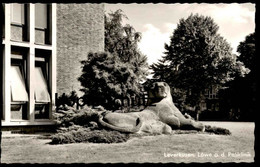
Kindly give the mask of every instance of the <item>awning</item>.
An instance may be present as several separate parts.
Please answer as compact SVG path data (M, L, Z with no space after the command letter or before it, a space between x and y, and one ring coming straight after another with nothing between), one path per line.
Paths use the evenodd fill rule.
M43 74L42 68L40 67L35 67L35 84L34 82L35 87L35 91L34 96L35 94L35 100L37 104L37 102L40 103L45 103L50 102L50 96L48 91L47 82Z
M15 102L28 101L28 94L26 90L25 81L24 77L22 75L21 70L19 66L16 66L12 65L11 68L11 73L10 71L11 79L11 98L12 102Z

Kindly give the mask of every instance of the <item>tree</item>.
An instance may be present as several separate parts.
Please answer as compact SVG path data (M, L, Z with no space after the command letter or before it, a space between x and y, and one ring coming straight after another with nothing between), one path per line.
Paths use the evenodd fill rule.
M81 62L83 66L82 71L82 75L78 78L84 88L82 90L85 94L86 103L90 105L101 105L108 109L113 109L113 103L115 99L127 96L128 95L133 95L139 93L139 84L136 80L136 76L133 71L134 67L129 64L122 63L119 58L109 53L104 52L102 53L89 53L87 60Z
M147 57L141 53L139 49L138 48L138 42L140 42L141 38L141 34L140 32L136 32L134 28L130 25L128 24L124 25L122 24L123 20L124 19L128 19L126 15L124 14L122 10L119 9L119 10L109 13L105 16L105 50L115 56L119 57L120 61L124 63L129 64L133 67L133 71L136 75L136 82L141 82L145 80L147 75L148 75L148 68Z
M159 81L165 81L168 77L169 79L169 73L165 72L170 70L169 68L169 64L167 64L167 60L164 58L161 59L160 60L159 58L158 63L155 63L150 66L150 69L152 69L153 78L158 80Z
M257 109L257 103L256 98L257 94L256 90L257 84L257 74L256 47L256 34L255 32L251 34L250 34L246 37L245 41L241 42L240 43L237 50L240 54L238 58L241 61L250 69L250 73L244 78L238 78L243 81L242 82L236 81L240 84L239 89L236 90L240 93L240 97L244 97L242 102L238 104L240 108L241 106L241 117L245 120L249 120L251 121L255 119L255 113ZM241 91L241 87L242 89L244 91Z
M141 82L143 82L148 74L148 68L147 57L140 52L137 45L141 38L141 34L138 32L136 32L134 28L128 24L124 26L122 23L124 18L128 18L123 14L122 10L118 10L105 15L105 53L89 53L88 60L82 62L82 74L79 79L84 89L81 90L84 91L86 99L88 99L87 104L103 105L106 109L113 109L112 102L117 98L137 95L141 93Z
M136 32L134 28L130 25L128 24L124 25L122 24L123 20L124 19L128 19L126 15L124 14L122 10L119 9L113 13L114 12L108 13L109 14L105 16L105 51L107 51L116 56L120 57L120 59L124 62L135 61L136 59L136 55L140 55L138 56L143 58L141 59L146 59L146 56L142 55L138 48L138 42L140 42L141 38L141 34L140 32Z
M256 52L255 48L256 38L256 34L254 33L252 33L247 36L246 37L245 41L241 42L240 43L237 49L237 52L241 53L240 54L238 58L240 61L244 63L246 67L247 67L252 71L249 73L253 73L256 72Z
M187 19L180 19L180 21L170 38L170 44L165 44L165 54L164 59L169 62L168 70L164 72L170 74L165 80L167 82L174 88L182 90L185 94L185 104L197 107L197 111L199 111L199 103L204 97L203 91L213 86L221 85L229 81L233 80L236 75L244 76L249 71L244 66L242 62L238 61L237 57L231 53L232 49L225 39L217 33L219 28L218 26L211 17L206 17L195 14L196 15L191 14ZM157 71L159 71L158 68L154 68L154 72L159 75Z
M257 73L256 64L257 64L256 57L256 52L255 47L256 43L255 39L256 39L255 33L254 33L247 35L244 41L240 42L239 47L238 45L237 52L239 53L238 60L242 61L245 65L246 67L250 69L250 72L244 77L243 78L238 76L232 81L226 84L229 88L225 90L222 94L223 94L223 98L225 102L228 102L229 109L233 109L232 110L239 120L244 121L253 121L254 119L254 114L257 109L256 94Z

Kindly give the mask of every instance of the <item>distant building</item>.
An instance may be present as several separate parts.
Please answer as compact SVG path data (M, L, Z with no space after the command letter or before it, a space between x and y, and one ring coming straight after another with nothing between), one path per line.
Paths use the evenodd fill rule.
M215 86L211 86L210 88L205 90L204 94L205 98L201 101L200 105L200 109L203 111L204 110L215 111L219 111L219 101L218 92L220 88Z
M55 94L61 95L63 93L68 93L74 90L79 91L80 85L77 79L80 75L81 67L80 61L87 59L87 53L91 51L95 52L100 51L104 51L104 4L31 4L22 4L10 3L8 4L2 4L2 11L1 15L3 19L2 30L2 55L0 59L0 69L1 99L0 115L1 113L2 126L46 125L53 125L52 116L52 112L55 108Z

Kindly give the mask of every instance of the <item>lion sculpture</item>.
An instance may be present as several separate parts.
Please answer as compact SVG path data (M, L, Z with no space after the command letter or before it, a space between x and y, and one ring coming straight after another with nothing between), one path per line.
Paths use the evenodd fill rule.
M146 133L169 134L172 132L172 129L179 129L205 131L205 126L201 123L194 120L190 117L184 116L173 103L169 85L164 82L156 82L148 92L148 98L147 107L143 110L139 112L119 113L111 112L107 112L101 115L99 119L100 124L105 127L122 132L135 133L140 133L144 132Z

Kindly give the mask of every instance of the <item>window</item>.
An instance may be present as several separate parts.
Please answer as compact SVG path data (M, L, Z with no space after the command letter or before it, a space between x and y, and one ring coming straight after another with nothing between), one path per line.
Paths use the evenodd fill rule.
M50 119L48 120L41 120L50 122L51 114L55 98L52 96L56 90L56 62L56 45L52 46L51 47L52 41L56 43L56 17L56 4L45 4L27 3L19 1L18 2L6 3L2 3L1 13L2 33L3 33L2 40L2 56L0 59L0 90L1 94L0 101L0 117L5 126L22 125L34 125L35 119ZM40 41L49 46L38 46L42 44L37 41L36 36L40 37ZM44 59L44 61L38 61L39 57ZM45 41L52 40L48 43ZM53 26L54 31L51 31Z
M51 14L49 5L45 4L36 3L35 6L35 43L40 44L50 44L50 18L49 18Z
M14 3L12 4L11 5L11 39L17 41L29 41L28 18L27 20L28 14L28 9L27 11L28 5L26 4L22 4Z
M44 74L42 68L43 67L35 67L35 83L36 81L35 86L35 100L37 104L37 102L42 103L46 103L50 102L50 96L48 90L47 81L45 76L44 78Z
M11 98L12 102L23 102L28 101L28 94L26 90L25 80L23 74L22 76L21 67L17 65L12 65L11 68L10 75L12 76L11 79Z
M38 28L43 29L47 29L47 5L45 4L41 4L37 3L36 5L35 3L35 27Z
M15 3L11 5L11 23L13 24L24 25L25 23L25 13L24 4L19 4Z
M29 99L26 83L26 60L24 59L24 55L15 51L12 51L11 60L10 76L11 76L10 84L11 98L11 119L18 120L22 120L20 119L26 120L28 119L27 106Z
M35 105L35 119L48 119L49 117L49 104L51 100L49 92L48 81L49 81L48 78L49 77L48 72L48 59L43 57L35 57L36 62L35 63L35 100L36 104ZM39 53L38 52L39 50L36 50L37 53L36 54L45 54L41 52Z
M218 98L218 87L210 87L209 89L205 90L205 94L204 95L209 99L214 99Z

